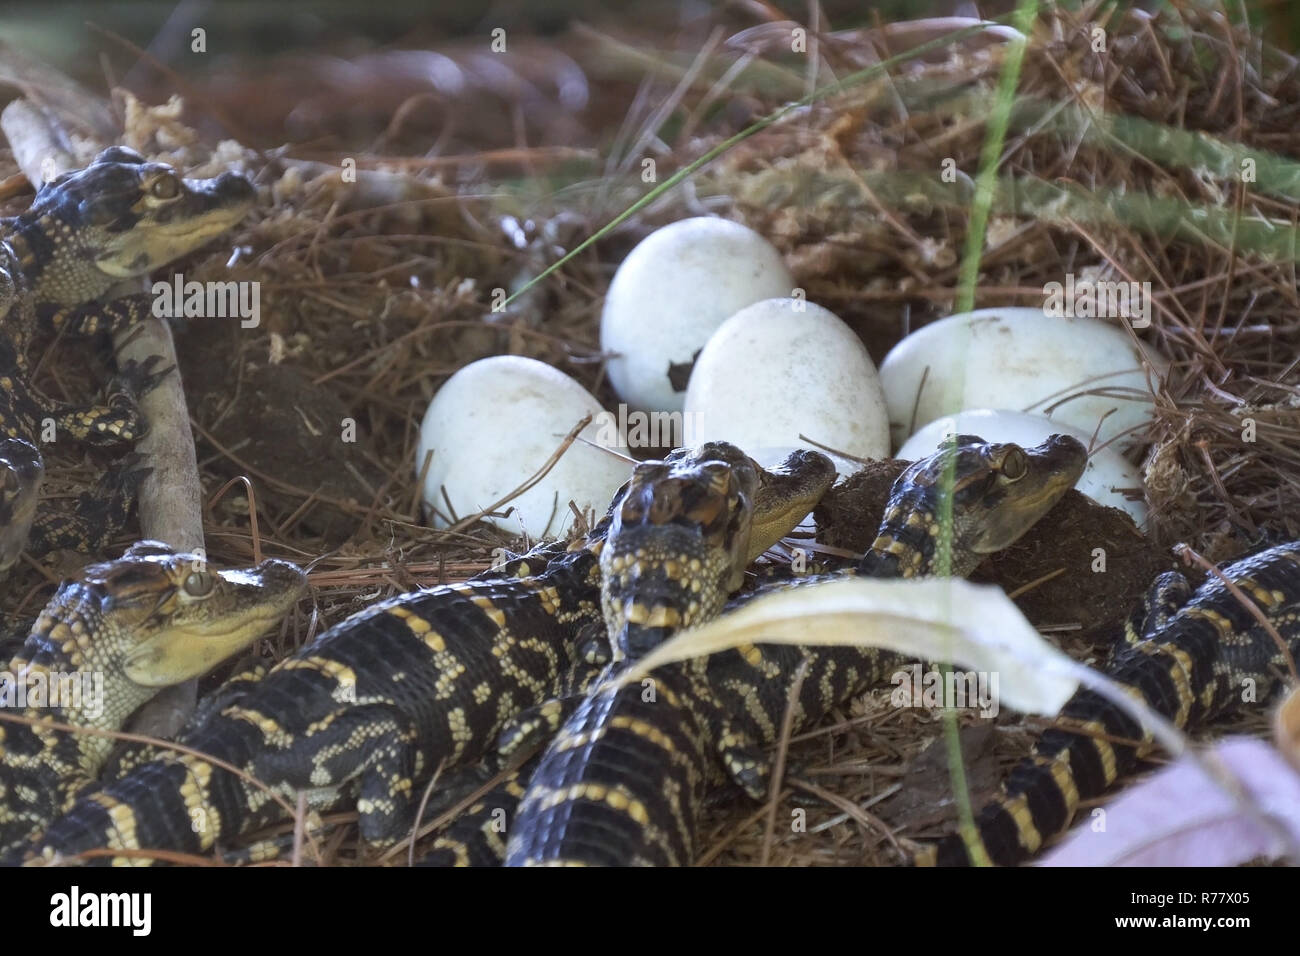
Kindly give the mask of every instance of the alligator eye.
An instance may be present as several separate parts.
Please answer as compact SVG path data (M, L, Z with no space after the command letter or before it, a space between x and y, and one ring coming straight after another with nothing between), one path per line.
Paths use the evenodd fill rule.
M213 589L215 582L214 576L210 572L196 571L189 574L183 582L183 587L186 593L193 597L203 597L209 594Z
M1008 451L1001 463L1000 472L1008 480L1015 481L1025 476L1028 467L1027 456L1020 448L1016 447Z
M149 192L153 197L166 200L176 198L180 192L180 185L176 176L169 174L163 174L154 179L149 188Z

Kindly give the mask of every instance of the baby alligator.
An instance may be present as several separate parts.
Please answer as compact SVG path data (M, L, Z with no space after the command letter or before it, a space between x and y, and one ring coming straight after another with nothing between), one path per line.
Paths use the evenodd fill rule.
M574 693L607 658L600 614L600 557L611 521L608 515L594 530L565 549L549 544L535 551L541 572L536 575L529 554L510 565L520 579L482 579L401 595L381 602L337 624L263 675L255 672L234 680L203 705L181 740L189 747L242 769L264 788L192 754L170 752L139 766L74 807L46 831L35 852L43 858L68 857L102 846L199 852L285 815L270 793L290 798L305 790L311 810L355 803L362 839L383 847L410 833L425 785L437 768L452 769L479 760L492 749L499 734L522 710ZM765 475L755 506L761 517L750 533L747 555L765 550L808 510L834 475L824 458L816 474Z
M745 566L809 512L834 480L834 464L822 454L797 450L774 472L765 472L734 445L714 441L690 453L675 452L665 460L640 463L612 510L608 535L600 556L601 603L615 661L635 659L682 627L717 616L730 593L740 587ZM505 859L505 833L537 761L534 757L460 817L439 838L421 866L497 865ZM520 716L502 735L500 748L508 761L555 732L565 717L582 703L586 685L565 700L553 700Z
M758 645L656 669L648 682L594 691L570 718L543 757L524 796L508 842L507 865L686 865L695 857L697 816L707 789L730 778L759 800L766 796L769 771L763 754L775 743L795 677L806 661L807 669L795 707L797 729L810 725L838 704L882 679L904 659L875 650ZM982 558L1011 544L1053 506L1078 479L1086 462L1085 448L1071 437L1055 436L1033 450L959 435L955 445L909 467L895 483L878 536L855 573L880 577L908 577L935 572L940 530L940 504L947 474L952 480L951 571L964 577ZM658 609L648 614L643 601L613 602L611 633L627 643L629 653L646 650L659 637L648 626L659 620L687 619L699 593L736 574L735 549L726 537L654 521L653 508L623 515L629 543L610 541L628 551L658 555L665 585ZM635 586L640 565L621 567L614 558L604 584L608 592ZM697 620L717 608L700 606Z
M1104 672L1181 729L1194 728L1240 707L1252 688L1251 700L1265 701L1300 652L1300 541L1266 549L1209 575L1194 595L1182 574L1169 571L1158 578L1122 640L1117 642ZM1032 755L1018 764L1004 784L1002 794L978 813L975 824L986 853L995 864L1012 865L1034 854L1047 840L1065 831L1081 801L1100 796L1120 778L1131 773L1153 747L1153 737L1113 703L1091 690L1081 689L1061 710L1065 723L1081 732L1056 727L1043 733ZM918 864L967 865L971 862L964 841L955 833L921 853ZM1223 581L1224 577L1251 599L1283 640L1281 646Z
M0 857L19 849L71 804L77 793L97 778L114 740L100 733L79 733L51 726L55 723L102 732L119 730L131 713L165 686L196 677L253 642L283 617L305 589L305 575L294 565L272 559L246 570L212 571L194 554L175 552L160 543L145 541L133 545L121 559L85 568L78 578L64 582L37 618L24 645L0 677ZM119 813L114 820L129 831L130 821ZM6 714L22 715L23 722L3 719Z
M190 252L238 222L252 206L255 193L247 179L230 172L210 180L185 180L164 164L149 163L128 148L116 147L103 151L87 168L64 175L42 187L27 212L0 221L0 427L0 435L36 445L55 436L93 445L132 443L144 432L136 401L167 373L154 363L124 363L108 386L105 405L79 405L54 401L33 389L28 351L39 328L77 335L118 331L151 314L152 297L138 293L105 303L93 301L123 279L141 276ZM62 546L95 551L122 526L143 473L130 458L117 463L93 492L82 496L73 515L41 516L31 529L31 551L39 553ZM16 529L5 527L6 543L19 536Z

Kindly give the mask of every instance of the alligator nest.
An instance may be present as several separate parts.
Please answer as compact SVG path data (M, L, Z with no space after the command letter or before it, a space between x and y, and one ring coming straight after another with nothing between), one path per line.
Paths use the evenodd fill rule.
M618 260L654 226L705 211L742 220L780 247L801 287L856 328L877 361L908 330L952 311L975 176L1007 38L996 29L968 37L806 106L737 145L690 180L615 229L500 313L489 310L491 289L516 289L644 194L639 157L653 154L661 179L762 115L805 94L808 56L790 53L790 24L770 23L712 44L694 61L645 52L586 30L566 45L610 110L633 104L632 114L565 116L561 143L608 149L610 136L582 133L622 126L628 161L597 168L580 151L500 150L456 162L388 161L341 135L327 166L200 142L173 106L150 108L119 94L127 146L210 173L235 160L255 175L265 200L233 241L183 270L192 278L230 277L261 282L261 326L198 322L175 330L207 497L241 474L254 484L261 551L305 561L324 554L313 575L320 629L387 593L469 576L487 567L492 548L519 545L482 523L437 533L422 525L413 454L420 418L432 394L459 367L490 354L525 354L562 368L612 406L597 344L600 301ZM1216 561L1264 540L1300 537L1300 307L1295 272L1300 160L1300 75L1296 60L1267 47L1223 12L1176 3L1160 14L1045 13L1033 28L1002 160L974 305L1042 305L1044 284L1065 274L1151 283L1155 303L1146 337L1174 360L1145 443L1145 491L1153 518L1146 542L1123 520L1084 509L1060 519L1076 533L1035 538L993 576L1027 591L1028 611L1084 658L1181 540ZM887 692L853 703L834 723L792 742L785 790L770 830L767 810L734 799L711 811L703 847L706 862L896 863L891 830L928 836L952 825L939 722L926 711L889 708ZM815 38L824 83L953 29L948 21L924 30L902 23ZM1009 715L962 730L974 799L988 792L1039 724ZM205 538L214 561L239 563L254 553L248 497L229 492L205 509ZM857 493L827 507L875 509L892 472L880 465ZM1123 555L1112 574L1089 575L1086 558L1100 533ZM495 91L470 86L458 115L503 114ZM400 153L408 115L395 107L378 152ZM462 122L461 156L492 147ZM354 156L357 183L341 182L337 161ZM808 833L792 834L788 820L806 807ZM339 863L354 859L354 845L333 843ZM260 649L269 658L288 650L281 640ZM1108 585L1088 597L1089 577ZM955 182L937 175L949 159Z

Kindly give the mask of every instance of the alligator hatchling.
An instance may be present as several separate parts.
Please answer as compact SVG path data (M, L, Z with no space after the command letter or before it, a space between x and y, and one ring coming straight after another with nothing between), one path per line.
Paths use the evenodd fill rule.
M212 179L184 179L166 164L148 162L133 150L117 146L103 151L88 167L59 177L41 187L28 211L0 222L0 436L10 439L4 447L4 511L0 512L0 566L10 566L25 542L35 555L57 548L97 551L123 526L143 472L137 459L128 455L109 468L94 489L82 495L71 513L45 514L35 508L43 465L39 447L52 436L97 446L130 445L144 432L136 401L170 371L153 362L124 362L106 389L103 404L76 405L50 399L32 388L30 350L38 330L76 336L122 331L150 314L152 297L139 293L104 302L94 301L124 279L142 276L192 251L235 225L252 208L255 193L250 181L230 171Z
M244 777L187 752L165 752L79 802L48 828L33 853L42 858L68 857L97 848L202 851L285 815L282 799L306 790L313 810L355 805L361 836L382 847L409 834L424 785L437 769L451 770L487 756L502 732L541 713L548 701L577 696L610 656L603 622L601 556L626 488L603 521L569 546L544 545L504 569L519 576L452 584L387 599L335 625L265 674L255 671L236 677L205 703L181 738L187 747L245 771ZM767 473L750 464L753 479L746 487L755 519L715 529L736 552L741 567L787 533L830 485L835 473L829 460L814 452L792 454L787 468ZM680 491L694 463L714 482L723 466L718 454L737 455L730 447L707 446L675 455L663 492ZM720 516L730 483L696 501L693 520ZM718 604L726 594L709 594L707 600Z
M708 792L731 784L758 801L769 796L772 753L788 710L794 731L804 730L910 661L899 654L853 648L752 645L652 670L647 682L621 684L618 678L668 638L765 594L855 575L889 578L968 573L987 556L1011 545L1053 507L1082 475L1088 454L1076 439L1056 435L1033 449L962 434L897 478L870 549L851 565L808 575L769 574L739 597L747 567L807 516L836 478L830 458L800 450L769 471L723 441L637 464L601 522L575 540L546 543L477 578L390 597L336 624L274 666L240 672L204 700L175 746L136 746L101 780L115 731L160 688L202 675L277 625L306 591L306 573L277 559L239 570L211 571L203 558L147 540L63 583L40 614L0 682L0 847L3 862L151 864L172 854L220 852L233 861L273 859L289 845L287 835L248 836L289 818L300 795L312 813L354 808L361 839L374 850L394 846L486 778L499 782L432 837L422 865L688 865L699 855L699 815ZM151 312L148 295L95 302L121 279L145 275L233 227L253 206L253 186L235 173L197 181L117 146L41 188L28 211L0 224L0 574L25 551L100 548L121 528L144 470L133 454L120 459L67 515L39 509L45 430L94 446L131 445L145 430L137 400L171 370L124 363L98 403L68 404L44 396L31 385L33 342L43 333L79 336L121 332ZM1271 693L1300 646L1300 542L1270 548L1225 566L1195 590L1181 574L1160 575L1115 642L1105 673L1179 728L1196 727L1234 708L1243 681ZM1019 864L1068 828L1078 807L1122 780L1155 745L1151 734L1103 696L1081 689L976 819L976 837L995 864ZM955 833L918 850L916 864L968 865L971 847Z
M7 818L25 834L39 833L53 806L65 809L32 843L9 837L10 861L153 862L152 851L205 852L286 815L300 791L315 811L355 806L363 839L380 848L411 835L421 795L435 771L448 773L443 789L452 793L457 776L507 768L506 780L436 838L427 865L686 864L696 855L698 813L707 790L730 781L755 798L767 795L770 753L797 673L805 672L796 706L796 727L807 726L907 661L899 655L860 649L754 645L651 672L656 695L606 682L674 632L720 614L749 562L792 528L830 484L834 467L818 453L796 452L781 470L764 471L731 445L713 443L638 466L601 523L576 542L541 545L489 578L399 595L346 619L267 672L259 668L235 678L205 701L181 740L192 752L149 752L129 762L122 776L83 791L95 767L45 743L41 765L55 795L20 813L11 795ZM902 578L934 572L939 552L939 508L946 475L953 476L951 571L963 575L1032 526L1076 481L1087 457L1080 443L1060 435L1031 450L960 435L955 444L908 468L895 483L876 540L858 565L844 571L767 584L757 594L849 574ZM1216 580L1191 595L1184 578L1162 576L1118 643L1109 672L1182 727L1222 712L1235 682L1249 675L1268 687L1281 652ZM1050 730L999 801L979 815L979 831L994 861L1015 863L1066 826L1080 798L1098 793L1128 770L1151 742L1124 715L1087 691L1065 708L1082 733ZM1296 650L1296 612L1285 587L1300 560L1288 545L1229 566L1224 574L1252 595ZM953 837L920 854L915 862L966 863L964 844ZM236 859L267 859L284 849L284 838L270 838L230 855ZM1128 748L1099 739L1097 731L1141 744ZM10 783L7 794L36 792Z
M129 714L164 687L200 676L274 627L304 592L306 580L301 570L286 561L268 560L250 569L219 571L209 569L201 555L177 552L155 541L135 543L119 560L87 566L78 577L63 584L43 609L0 682L0 706L21 719L0 721L0 853L14 852L39 833L97 779L114 741L103 732L120 730ZM101 733L77 732L84 727Z
M589 695L545 753L520 804L507 849L508 865L685 865L694 860L697 817L707 788L731 779L755 799L766 799L770 770L765 756L775 743L797 674L805 670L798 697L796 729L813 723L849 697L886 678L905 659L875 650L755 645L652 671L655 697L648 700L639 682ZM1033 450L959 435L955 445L909 467L895 483L877 537L857 568L842 573L904 578L935 572L944 474L953 474L951 568L958 576L968 573L987 555L1007 547L1041 518L1078 479L1086 463L1086 452L1077 440L1059 435ZM699 578L726 580L744 570L726 540L655 520L655 511L634 500L621 508L622 525L607 546L625 557L612 562L604 587L616 595L631 590L607 615L611 637L631 657L640 656L661 639L637 594L645 568L633 555L665 555L651 565L666 581L659 599L670 619L693 604ZM783 587L811 587L826 578L808 578ZM685 552L696 569L687 574ZM721 608L700 608L700 617Z
M1254 686L1258 700L1266 699L1281 683L1300 650L1300 541L1272 547L1226 566L1193 593L1185 576L1173 571L1160 576L1114 646L1105 673L1179 728L1192 729L1231 711L1243 701L1243 687ZM1054 728L1043 733L1032 754L1013 769L997 799L978 812L975 820L981 845L992 861L1007 866L1023 861L1068 827L1081 802L1102 795L1152 750L1153 736L1113 702L1089 689L1081 689L1061 710L1062 721L1079 732ZM919 864L968 865L971 861L966 843L955 833L919 855ZM1230 584L1244 592L1262 613L1263 623L1231 590ZM1281 645L1268 630L1275 629Z

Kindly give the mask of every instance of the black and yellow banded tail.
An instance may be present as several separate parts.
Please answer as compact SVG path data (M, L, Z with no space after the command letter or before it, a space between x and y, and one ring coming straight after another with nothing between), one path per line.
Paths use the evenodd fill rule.
M657 669L647 683L632 683L613 691L597 692L587 698L546 753L522 803L508 847L507 866L633 865L688 866L695 854L695 823L708 787L721 781L721 768L712 757L711 742L718 730L696 706L709 695L698 668L670 667Z
M165 752L78 802L49 828L33 850L40 857L72 856L94 848L159 849L198 853L288 815L267 787L291 807L299 790L309 793L308 809L320 811L355 801L362 838L382 846L409 834L425 782L439 765L448 770L473 762L489 752L502 729L517 712L567 691L576 667L576 638L588 623L597 621L594 548L551 560L543 577L514 580L477 580L401 595L378 603L335 625L257 680L230 683L202 708L203 719L182 738L192 749L243 770L247 779L193 754Z
M1228 566L1221 573L1253 601L1284 641L1281 647L1217 574L1211 576L1180 610L1172 606L1173 596L1188 593L1175 575L1163 575L1152 589L1145 621L1130 625L1105 672L1180 729L1193 728L1246 701L1264 701L1300 647L1300 547L1299 543L1275 547ZM1012 771L999 796L976 815L977 833L992 863L1011 866L1025 860L1069 826L1080 803L1097 797L1134 769L1153 742L1134 719L1109 700L1086 688L1075 695L1062 710L1062 720L1077 731L1057 727L1044 733L1034 752ZM969 851L959 835L953 834L918 855L917 864L970 865Z
M593 694L551 745L524 798L507 851L507 865L687 865L694 859L696 819L707 787L731 778L757 799L765 796L770 775L766 752L775 744L797 675L804 674L794 724L797 730L820 718L853 693L887 675L895 656L872 650L752 645L701 660L658 668L650 674L652 697L639 684ZM956 445L913 465L897 480L875 542L857 573L886 577L906 577L933 572L944 478L953 476L952 571L965 574L985 556L1017 539L1073 485L1087 462L1081 443L1057 436L1030 451L963 435ZM659 601L674 581L680 604L706 620L719 610L695 596L725 592L736 563L719 559L713 529L724 525L725 508L657 509L694 518L702 545L688 554L689 535L664 521L614 528L601 561L629 552L651 558L672 547L659 565L677 573L649 579L643 570L625 580L620 566L609 569L602 581L607 607L612 587L643 598L616 606L639 608L648 589ZM706 495L677 495L679 501L708 500ZM624 621L640 625L643 614L626 614ZM629 657L646 649L629 641ZM787 586L804 587L817 582L804 578ZM672 625L692 625L685 613ZM656 513L647 506L631 516Z
M473 803L438 835L427 852L415 865L421 867L486 867L499 866L504 858L509 830L532 775L540 761L539 754L508 774L504 780Z
M1149 745L1149 739L1140 739L1140 727L1112 703L1090 691L1082 691L1069 702L1062 714L1085 733L1074 733L1057 729L1046 731L1032 754L1015 767L1004 784L1002 794L978 813L975 824L989 860L998 865L1013 865L1036 853L1046 841L1066 829L1082 801L1099 796L1121 776L1132 771L1139 751ZM933 859L924 854L917 862L946 866L970 866L969 850L959 834L944 838L933 851Z

